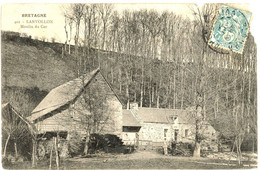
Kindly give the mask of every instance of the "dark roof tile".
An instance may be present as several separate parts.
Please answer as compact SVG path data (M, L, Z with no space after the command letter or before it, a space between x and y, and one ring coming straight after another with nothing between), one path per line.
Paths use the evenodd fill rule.
M149 108L141 107L143 108L138 108L138 110L137 112L140 117L143 121L143 122L158 123L172 123L171 117L178 117L178 119L179 123L186 124L195 123L195 119L192 117L192 113L190 111L174 109L155 108Z
M122 111L123 115L123 126L141 126L137 119L134 117L133 113L129 110L124 110Z
M96 69L88 74L86 74L80 77L61 85L51 90L48 94L32 112L32 116L27 117L28 120L32 122L53 111L69 103L75 99L83 90L83 86L86 86L91 81L93 77L95 77L100 70Z

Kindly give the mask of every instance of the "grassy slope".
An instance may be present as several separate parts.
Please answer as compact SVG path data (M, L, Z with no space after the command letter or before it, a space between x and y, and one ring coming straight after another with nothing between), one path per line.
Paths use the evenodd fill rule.
M74 78L76 76L71 69L67 66L65 62L60 59L60 56L51 49L47 47L40 50L33 46L22 45L21 43L15 42L6 41L2 43L2 86L14 86L28 88L38 87L40 89L49 91L49 90Z
M65 61L61 59L61 55L54 51L50 48L46 46L41 47L37 47L32 45L24 45L27 44L22 42L16 41L2 41L1 52L2 62L2 103L11 103L18 111L24 115L28 116L31 112L48 93L51 89L72 79L75 78L75 74L68 63L74 63L72 62L65 62L71 58L65 59Z

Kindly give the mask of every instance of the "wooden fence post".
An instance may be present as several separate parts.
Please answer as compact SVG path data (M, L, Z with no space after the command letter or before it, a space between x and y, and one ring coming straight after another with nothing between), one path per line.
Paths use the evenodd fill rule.
M56 158L56 162L57 170L59 170L59 159L58 146L57 137L54 137L55 145L55 150Z
M50 162L49 169L53 168L52 167L52 161L53 149L54 141L54 137L53 140L50 154Z
M32 158L32 166L33 168L36 167L36 155L37 143L36 139L33 138L32 141L33 145Z

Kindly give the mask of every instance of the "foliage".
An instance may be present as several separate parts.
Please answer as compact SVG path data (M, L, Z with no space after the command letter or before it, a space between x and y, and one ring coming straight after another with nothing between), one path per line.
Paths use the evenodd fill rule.
M189 156L193 155L192 154L192 150L193 152L194 147L193 145L189 143L185 143L179 142L180 143L172 142L171 145L171 154L174 155Z
M69 154L73 157L77 155L79 155L83 154L84 148L84 142L82 138L80 137L82 136L77 133L79 132L73 131L69 134L70 136L68 142L68 146Z
M30 140L31 136L28 129L27 124L17 115L21 115L14 108L14 107L9 104L7 104L4 108L2 105L2 135L3 133L2 140L3 144L2 147L3 153L3 157L5 157L8 151L9 152L9 154L12 149L17 159L18 155L24 146L28 146L28 140ZM24 148L24 153L21 155L26 156L27 154L28 149ZM12 147L10 147L11 145L12 143Z
M93 133L95 134L91 134L90 139L88 144L89 146L89 153L95 153L99 151L103 151L108 152L109 150L109 148L117 148L122 147L123 142L122 141L122 140L115 135L109 134L101 135L103 134L97 134Z
M43 90L41 90L37 87L29 88L13 86L12 87L8 86L4 86L2 89L2 103L7 103L11 101L13 103L11 103L14 108L19 108L19 112L23 115L25 116L29 116L30 112L34 109L47 94L47 91Z

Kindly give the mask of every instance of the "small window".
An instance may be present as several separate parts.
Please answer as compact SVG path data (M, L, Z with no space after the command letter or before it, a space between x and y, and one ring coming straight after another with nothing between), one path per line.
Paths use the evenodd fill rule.
M188 135L188 131L190 130L186 129L185 130L185 137L189 136Z
M139 132L139 131L141 127L135 127L127 126L123 126L123 130L122 128L123 132Z
M178 137L178 135L179 131L180 130L176 129L174 131L174 139L177 143Z
M168 129L164 129L164 140L167 140L167 135Z
M167 135L168 129L164 129L164 136L166 139Z
M123 127L123 132L128 132L128 128L127 127Z

